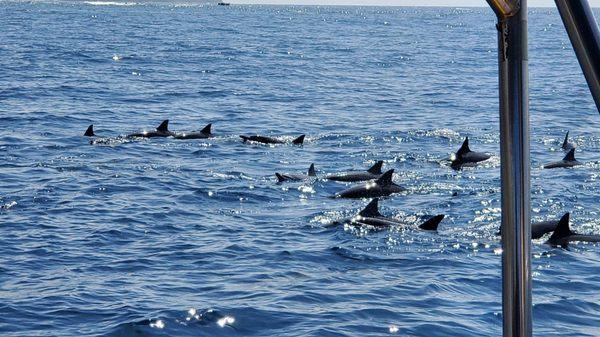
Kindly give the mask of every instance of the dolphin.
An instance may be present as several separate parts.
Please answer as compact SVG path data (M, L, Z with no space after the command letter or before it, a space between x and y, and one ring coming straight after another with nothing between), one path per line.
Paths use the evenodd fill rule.
M348 224L354 226L371 226L377 228L384 228L396 226L402 226L405 224L397 219L386 217L380 214L378 207L379 198L374 198L359 214L351 218L340 221L334 222L326 227L331 227L344 224ZM418 226L421 230L427 230L436 231L440 222L444 219L445 215L441 214L429 219Z
M173 135L175 134L168 130L168 126L169 120L164 120L156 129L155 131L145 131L143 132L130 134L125 137L128 138L147 138L160 137L164 137L175 136Z
M335 181L348 182L357 182L375 179L379 178L382 174L381 169L384 161L379 161L376 163L366 171L354 171L348 172L344 174L338 174L330 175L325 178Z
M211 130L212 124L207 124L203 129L198 132L182 133L175 134L174 137L176 139L201 139L210 138L212 135Z
M96 135L95 134L93 128L93 124L91 124L87 129L84 134L84 136L88 137L92 137Z
M240 139L241 137L244 143L250 141L267 144L283 144L287 142L283 140L271 137L256 135L250 136L240 135ZM305 137L304 133L291 142L295 145L302 145Z
M552 235L547 242L554 247L559 246L567 248L569 243L578 241L583 242L593 242L595 243L600 242L600 235L588 235L578 234L572 231L571 230L569 224L570 213L566 213L561 219L558 224Z
M575 148L575 145L569 142L568 139L569 135L569 131L568 130L565 136L564 140L561 146L561 148L565 151L570 151L570 150Z
M545 220L547 221L536 222L531 224L531 238L534 239L538 239L544 236L545 234L553 232L556 228L560 220ZM497 235L501 235L501 231L498 231Z
M338 193L333 196L335 198L372 198L386 196L404 191L406 190L392 181L394 170L390 169L383 174L376 180L368 182L365 184L352 187Z
M576 160L574 155L575 151L575 148L572 148L562 160L550 163L544 166L545 169L556 168L561 168L572 167L580 165L582 165L582 163Z
M459 149L451 158L451 167L456 170L460 169L462 166L467 165L471 166L479 162L484 161L490 158L490 155L480 152L471 151L469 147L469 140L467 136L462 145Z
M315 169L314 164L311 164L308 170L307 174L297 174L275 173L279 183L286 181L300 181L305 180L316 177L316 173Z
M539 222L533 223L531 225L531 238L534 239L538 239L545 235L547 233L549 233L554 231L558 225L560 220L559 221L555 220L548 220L546 221Z

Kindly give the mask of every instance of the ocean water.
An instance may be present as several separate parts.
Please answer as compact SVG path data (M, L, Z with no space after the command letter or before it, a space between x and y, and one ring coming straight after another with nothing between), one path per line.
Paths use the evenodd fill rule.
M170 4L0 1L0 336L497 336L501 334L501 293L499 237L500 204L497 69L495 17L489 8L329 7ZM532 219L550 219L570 210L575 231L600 234L600 119L557 12L553 8L529 10L531 109ZM542 239L533 242L534 336L600 336L600 245L576 243L567 250L549 247ZM371 166L377 159L396 170L395 181L409 190L380 202L382 213L404 220L406 227L380 231L325 227L328 222L356 214L369 200L335 200L327 198L348 185L319 179L313 183L276 183L274 172L302 173L314 162L320 175ZM191 131L213 122L214 138L203 140L160 139L121 141L117 136L155 127L167 118L173 131ZM479 166L454 172L440 160L456 150L468 135L472 149L491 154L493 158ZM542 164L563 158L559 143L569 130L583 166L572 169L542 170ZM242 144L239 133L289 136L308 135L304 147ZM425 216L447 214L437 234L415 230ZM107 141L92 145L82 134L91 123Z

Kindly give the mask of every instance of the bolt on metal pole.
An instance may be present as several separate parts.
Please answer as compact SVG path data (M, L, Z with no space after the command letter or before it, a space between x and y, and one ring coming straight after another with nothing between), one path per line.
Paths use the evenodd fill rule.
M600 32L591 8L586 0L555 0L558 9L583 72L596 105L598 111L600 114Z
M532 333L531 258L530 189L530 162L528 84L527 27L527 0L487 0L498 16L499 84L500 112L501 174L501 200L502 214L501 218L502 250L503 337L530 337Z

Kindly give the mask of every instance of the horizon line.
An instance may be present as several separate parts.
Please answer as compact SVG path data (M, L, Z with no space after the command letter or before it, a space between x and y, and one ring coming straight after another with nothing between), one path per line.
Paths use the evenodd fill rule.
M84 2L91 3L95 2L104 3L129 3L133 4L154 3L169 3L184 4L188 3L201 4L215 4L218 2L225 2L234 5L252 5L259 6L263 5L272 6L313 6L336 7L405 7L409 8L428 7L453 8L491 8L482 0L480 5L469 4L465 5L435 4L422 3L417 5L401 4L387 4L383 2L386 0L381 0L382 2L378 4L377 0L373 3L368 4L360 3L360 0L350 0L346 3L326 4L328 3L314 3L310 1L306 1L300 0L288 2L284 0L267 0L268 2L257 3L252 0L234 0L232 1L220 0L133 0L58 0L58 2ZM543 5L529 6L527 8L557 8L553 4ZM25 0L0 0L0 2L19 2ZM596 5L590 4L591 7L595 9L600 8L600 3ZM32 2L46 2L50 0L28 0Z
M224 1L216 0L219 2L225 2L234 5L265 5L298 6L345 6L368 7L437 7L460 8L491 8L483 0L481 5L462 5L464 6L456 5L432 4L424 4L412 5L375 3L371 4L362 4L352 1L345 3L330 4L322 3L308 3L301 0L297 2L276 1L270 2L264 2L258 3L251 0L247 1L242 0ZM528 6L528 8L557 8L556 5L550 4L546 5ZM595 8L600 8L600 4L596 5L590 3L590 7ZM166 2L179 2L177 1L171 1L167 0ZM103 1L101 0L87 0L90 1ZM127 0L116 0L119 1L129 1ZM131 2L135 2L135 0L130 0ZM185 0L181 1L185 4ZM156 1L161 3L161 0ZM211 1L206 3L212 3Z
M245 5L262 6L260 5L269 6L307 6L340 7L348 6L357 7L402 7L411 8L428 7L451 8L491 8L488 6L475 6L471 5L463 6L439 5L440 4L430 5L408 5L386 4L362 4L352 3L330 4L323 4L301 3L286 3L280 2L264 3L242 2L236 2L226 2L232 5ZM549 5L547 6L528 6L528 9L535 8L557 8L554 6ZM87 2L100 1L104 1L102 0L81 0ZM593 8L600 8L600 6L590 6Z
M456 8L491 8L485 4L477 6L478 5L473 5L459 6L434 4L434 5L425 4L413 5L402 5L392 4L374 3L370 4L350 3L327 4L317 3L296 2L292 3L288 2L266 2L262 3L239 1L233 0L235 1L217 1L220 2L224 2L234 5L272 6L329 6L333 7L342 6L369 7L408 7L412 8L419 7L433 7ZM540 6L527 6L527 8L556 8L556 5L542 5ZM185 1L161 1L159 0L155 2L170 2L185 3ZM600 5L589 4L593 9L600 8ZM101 0L81 0L90 2L97 1L103 1ZM118 1L127 1L125 0L115 0ZM130 2L136 2L134 0ZM154 2L150 0L149 2Z

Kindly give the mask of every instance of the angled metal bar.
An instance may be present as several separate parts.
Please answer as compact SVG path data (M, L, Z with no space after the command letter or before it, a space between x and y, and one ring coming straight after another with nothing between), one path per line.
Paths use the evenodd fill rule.
M487 0L487 1L496 14L498 18L502 18L505 19L515 15L518 11L520 6L520 1L510 0Z
M599 113L600 113L600 31L591 8L586 0L555 0L558 9L584 74Z
M488 0L498 17L498 32L500 119L501 163L502 249L503 337L530 337L532 333L531 276L530 173L528 83L527 30L527 0L513 1Z

